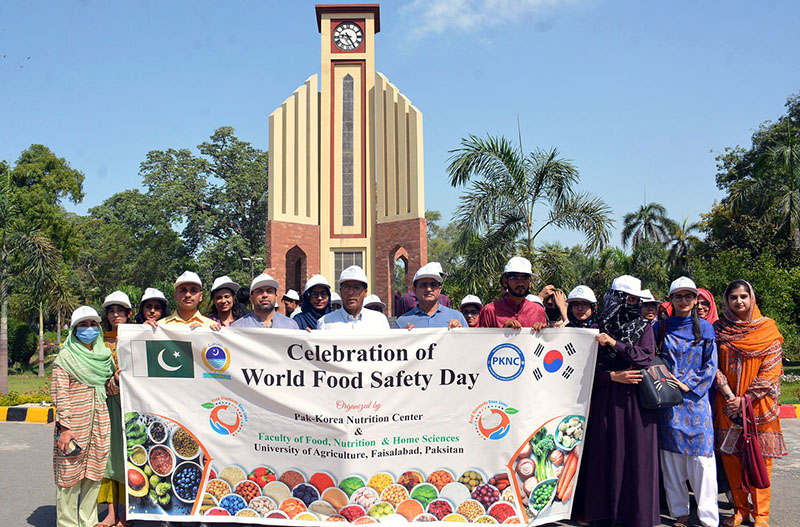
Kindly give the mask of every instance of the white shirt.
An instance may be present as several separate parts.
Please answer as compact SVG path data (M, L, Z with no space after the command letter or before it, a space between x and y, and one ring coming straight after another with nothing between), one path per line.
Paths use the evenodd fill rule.
M358 331L387 330L391 328L385 315L376 311L369 310L362 307L361 311L355 318L351 315L343 308L325 315L318 320L317 330L354 330Z

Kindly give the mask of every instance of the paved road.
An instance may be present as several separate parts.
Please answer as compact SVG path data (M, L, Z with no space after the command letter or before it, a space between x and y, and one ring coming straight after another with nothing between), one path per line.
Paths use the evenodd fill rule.
M13 527L29 525L37 527L51 527L55 525L55 494L51 457L53 426L29 423L18 423L0 422L0 495L4 504L0 511L0 527ZM775 527L794 527L800 525L800 435L800 418L782 421L790 456L775 462L773 477L773 499L771 525ZM730 514L724 496L721 496L722 515ZM672 522L667 516L663 516L663 525L668 526Z

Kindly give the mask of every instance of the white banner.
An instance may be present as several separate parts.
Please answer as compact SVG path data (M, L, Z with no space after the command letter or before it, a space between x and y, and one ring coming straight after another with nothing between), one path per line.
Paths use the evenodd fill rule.
M536 334L490 329L396 330L375 334L225 328L221 331L130 325L120 327L118 352L122 376L122 403L128 465L128 517L132 519L284 525L310 525L342 520L356 524L382 522L433 521L542 524L569 517L580 461L596 356L595 330L549 329Z

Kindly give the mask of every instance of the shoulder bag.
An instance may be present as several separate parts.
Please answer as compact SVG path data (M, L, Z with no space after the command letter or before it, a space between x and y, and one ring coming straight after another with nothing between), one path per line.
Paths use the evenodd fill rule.
M644 409L653 410L676 406L683 402L683 394L678 385L673 379L669 368L659 353L657 353L653 363L650 367L641 370L643 376L642 380L638 385L638 391L640 404ZM663 341L666 325L663 321L660 325L658 339L658 346L659 352Z
M741 397L742 403L742 432L737 442L737 448L740 452L742 471L742 481L741 490L750 493L752 488L763 489L770 487L770 479L763 456L757 430L754 412L749 397L745 395Z

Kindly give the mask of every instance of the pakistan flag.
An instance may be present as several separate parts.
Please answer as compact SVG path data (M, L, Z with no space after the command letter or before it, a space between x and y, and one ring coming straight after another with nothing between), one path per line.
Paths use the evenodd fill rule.
M167 377L190 378L194 378L194 363L191 344L190 342L171 341L146 341L147 373L147 377Z

